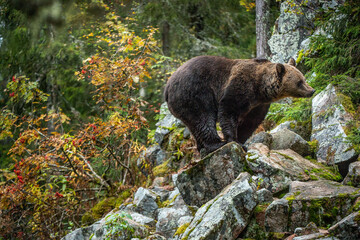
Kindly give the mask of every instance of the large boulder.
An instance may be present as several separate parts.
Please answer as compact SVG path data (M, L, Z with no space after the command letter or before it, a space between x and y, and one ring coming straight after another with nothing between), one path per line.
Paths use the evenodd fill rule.
M327 180L320 180L318 181L306 182L292 181L290 188L290 192L281 199L273 202L266 210L265 225L268 231L293 231L298 227L305 227L308 223L313 222L320 227L326 227L337 222L347 215L360 193L360 189L348 186L344 186L339 183ZM281 226L277 224L281 222Z
M280 4L280 15L276 21L273 35L271 37L268 42L272 55L271 61L273 62L286 63L290 57L295 58L300 50L306 48L310 40L308 40L315 28L314 22L315 14L318 8L326 9L335 7L339 4L337 0L326 1L316 0L309 0L307 3L307 7L301 8L291 8L288 2L285 1ZM302 14L297 14L295 13L301 9Z
M240 173L244 170L245 164L245 154L242 148L239 144L233 142L226 145L202 159L190 168L183 171L177 176L176 185L180 192L185 202L189 205L201 206L218 195L226 186L233 182Z
M307 124L306 122L304 123L300 123L296 121L287 121L280 124L270 131L270 134L274 134L284 129L286 129L290 130L299 135L304 139L308 141L310 140L311 132L311 123Z
M247 153L246 158L249 168L253 175L253 180L261 187L269 189L273 194L287 189L292 181L295 180L307 181L312 180L323 179L340 180L341 176L330 171L320 164L314 163L304 158L297 153L290 149L282 150L272 150L270 151L268 147L260 143L257 143L250 146Z
M257 204L256 197L256 190L255 185L251 184L250 174L243 172L233 182L233 183L224 189L220 194L200 208L196 213L194 218L190 224L182 235L182 239L190 239L194 240L203 239L236 239L240 233L244 230L250 220L251 215Z
M290 130L286 129L282 129L272 134L273 142L272 140L271 149L273 150L290 149L296 152L302 156L306 156L311 154L310 147L310 146L301 136Z
M348 169L348 164L356 159L356 153L351 144L346 139L347 136L345 130L346 125L352 118L350 114L346 112L341 100L333 85L329 84L326 89L313 98L312 105L312 125L313 129L311 139L312 141L316 140L318 143L318 149L316 154L318 161L326 162L329 165L338 164L341 174L345 175Z

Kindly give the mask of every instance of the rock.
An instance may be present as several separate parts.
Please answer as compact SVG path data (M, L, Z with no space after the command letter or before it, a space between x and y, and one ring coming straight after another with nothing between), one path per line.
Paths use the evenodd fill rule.
M286 232L288 227L288 223L289 207L288 201L285 199L280 199L273 201L266 210L265 215L265 229L269 232Z
M160 197L160 201L162 202L168 199L169 195L170 195L170 191L162 188L160 187L155 186L150 190Z
M234 180L232 184L228 186L217 196L208 202L197 211L195 217L182 235L182 239L190 239L194 240L203 239L236 239L248 224L251 215L257 203L256 198L255 186L253 184L249 184L250 174L243 172Z
M282 129L272 134L273 140L271 146L272 150L291 149L299 154L303 156L306 156L311 154L309 144L299 135L287 129Z
M145 225L151 227L155 227L155 220L152 218L147 217L141 214L134 212L127 212L131 217L132 220L142 225Z
M305 124L301 123L301 124L296 121L287 121L285 122L280 124L276 127L270 131L271 136L272 135L280 131L280 130L287 129L299 135L304 139L308 141L310 140L311 134L311 124Z
M153 166L157 166L161 164L167 159L168 155L169 154L165 151L161 149L159 145L153 145L149 147L148 147L145 152L145 157Z
M356 187L360 187L360 161L358 161L351 163L349 166L349 171L347 175L343 181L342 184L346 185L350 185Z
M282 2L280 6L280 15L275 24L274 32L268 42L272 55L271 61L276 62L283 63L287 62L290 57L297 58L297 55L300 49L306 48L307 40L315 29L314 20L316 12L318 8L327 9L336 7L340 1L334 0L329 1L309 0L306 8L301 8L303 14L294 14L294 10L289 6L288 2Z
M154 234L152 235L151 235L147 237L144 239L142 240L166 240L168 239L163 236L159 234Z
M354 212L352 213L330 228L329 229L330 234L335 236L343 240L351 240L360 239L360 213L358 212Z
M253 177L254 182L262 188L266 188L273 193L279 192L288 188L292 180L299 180L304 181L320 179L325 179L338 180L342 178L338 175L333 173L320 164L316 164L304 158L292 150L289 149L285 150L272 150L270 151L268 147L260 143L254 143L248 150L246 157L249 168L254 176Z
M276 21L274 34L271 37L268 42L272 55L271 61L274 62L284 63L288 61L289 58L297 54L300 49L300 45L302 41L311 35L311 29L313 29L313 25L311 19L314 17L312 11L308 11L303 15L298 14L294 14L290 12L285 12L290 6L284 2L280 6L280 16Z
M223 188L230 184L243 170L245 165L245 160L244 153L241 146L238 144L233 142L226 145L202 159L194 166L181 172L177 178L176 185L186 204L190 205L201 206L213 198L221 192Z
M337 240L334 238L335 239L331 238L326 238L327 234L325 233L317 232L319 233L314 233L306 235L295 237L294 236L293 240L316 240L314 239L318 240L322 239L323 240L329 239L330 240Z
M344 138L348 137L345 133L344 129L348 121L353 120L350 114L346 112L340 98L336 92L335 88L330 84L326 89L315 96L312 102L312 123L313 129L311 139L318 141L318 150L316 154L318 161L322 161L330 165L336 164L339 165L340 172L345 176L347 172L349 163L356 158L356 153L351 144Z
M249 146L255 143L261 143L269 147L269 149L271 145L273 138L272 140L272 135L266 132L263 131L256 134L251 137L246 141L245 146L247 148L249 148Z
M147 189L140 187L135 194L133 203L136 205L135 210L137 212L144 215L153 218L157 217L156 216L158 207L157 200L158 195L151 191Z
M339 183L327 180L317 180L319 181L305 182L293 181L290 186L290 192L281 199L273 202L266 211L265 222L268 230L271 231L293 231L298 227L305 227L309 222L313 222L320 227L325 227L335 223L345 216L353 205L357 197L360 196L360 189L348 186L344 186ZM289 213L285 218L286 212Z
M130 239L135 236L142 238L146 237L149 233L148 229L143 225L129 218L129 214L119 211L114 213L110 213L105 217L99 221L87 227L77 229L65 236L62 240L87 240L91 238L93 240L97 240L114 239L117 235L116 239L121 240ZM115 227L121 222L127 225L127 229L133 229L133 231L128 230L121 230ZM145 219L144 215L141 219ZM140 219L137 214L137 219Z
M272 193L268 190L264 188L262 189L261 189L257 191L257 195L258 203L272 202L273 201L273 197Z
M161 233L168 239L173 236L179 226L180 226L191 221L193 217L191 214L191 212L185 204L181 207L177 207L163 208L159 209L158 220L158 221L156 225L156 231Z
M167 104L165 101L161 106L160 111L160 115L164 116L163 119L156 123L157 128L155 131L154 138L155 142L161 146L163 142L165 136L170 133L170 132L173 127L184 127L184 124L178 119L173 116L168 109Z
M298 236L304 235L308 235L318 233L320 232L318 228L315 223L311 222L305 227L306 228L296 228L294 231L295 234L296 232ZM301 229L301 231L299 231L299 229ZM298 231L296 230L298 229Z

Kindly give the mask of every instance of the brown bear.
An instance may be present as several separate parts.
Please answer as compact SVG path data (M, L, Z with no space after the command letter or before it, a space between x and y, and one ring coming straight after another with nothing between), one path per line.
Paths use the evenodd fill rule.
M174 72L168 81L164 93L170 112L187 126L196 140L198 150L207 154L217 149L228 142L235 141L242 144L248 139L264 119L272 102L287 97L311 97L315 90L306 83L303 74L295 68L295 62L292 58L288 64L273 63L265 59L230 59L214 56L201 56L190 59ZM224 137L224 142L219 136L215 128L218 120Z

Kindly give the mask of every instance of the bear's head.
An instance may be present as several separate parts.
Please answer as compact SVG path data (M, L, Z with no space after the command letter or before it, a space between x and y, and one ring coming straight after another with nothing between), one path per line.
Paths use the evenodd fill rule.
M295 67L295 60L291 58L287 64L276 64L276 72L277 78L280 83L279 86L279 90L277 99L288 97L297 97L295 98L304 97L310 97L314 94L315 90L310 86L306 83L304 75Z

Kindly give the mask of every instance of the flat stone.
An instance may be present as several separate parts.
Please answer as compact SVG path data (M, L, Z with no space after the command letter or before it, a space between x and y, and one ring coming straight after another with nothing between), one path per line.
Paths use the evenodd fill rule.
M320 164L314 163L304 158L297 153L290 149L282 150L272 150L270 151L268 147L260 143L256 143L251 145L247 153L246 158L248 165L252 172L254 181L262 188L266 188L273 193L276 193L287 189L293 180L310 181L308 180L325 179L323 178L338 180L342 177L328 170Z

